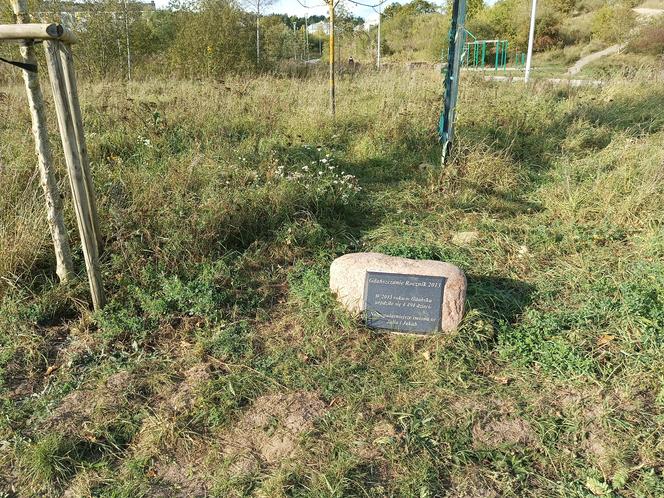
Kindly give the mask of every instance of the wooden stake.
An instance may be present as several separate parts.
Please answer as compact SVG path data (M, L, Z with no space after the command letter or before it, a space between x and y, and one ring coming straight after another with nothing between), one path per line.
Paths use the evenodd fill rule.
M69 243L62 210L62 202L54 171L52 155L49 143L43 98L38 74L23 69L23 75L32 121L32 130L34 138L40 176L40 181L46 202L48 224L52 237L56 259L56 273L61 281L65 282L72 278L74 273ZM33 42L25 40L21 45L20 50L24 63L37 65ZM13 0L12 4L18 23L25 23L28 19L26 0Z
M64 73L66 90L70 106L79 153L89 203L88 207L91 217L90 222L94 232L99 256L103 246L103 239L101 235L93 181L91 176L89 158L87 149L79 100L76 80L71 49L68 45L60 42L60 58Z
M95 232L91 221L90 202L87 192L87 188L77 142L74 121L71 111L71 104L67 97L67 87L65 81L65 76L60 57L60 42L55 40L44 40L44 46L49 73L65 158L70 176L70 182L82 246L92 297L94 308L99 309L104 306L104 298Z

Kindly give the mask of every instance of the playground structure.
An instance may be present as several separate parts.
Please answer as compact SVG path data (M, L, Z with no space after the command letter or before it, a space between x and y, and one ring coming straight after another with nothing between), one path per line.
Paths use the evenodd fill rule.
M464 48L461 58L462 65L467 69L484 70L489 68L489 64L493 63L493 69L496 71L501 70L506 71L508 62L512 61L514 69L525 69L526 53L515 52L511 57L509 51L509 41L496 39L492 40L479 40L469 31L464 28L464 38L467 40L468 36L472 37L472 41L465 41Z
M73 201L94 308L98 309L104 306L105 301L99 262L100 249L102 244L95 197L83 127L71 46L77 40L73 33L59 24L30 24L26 0L11 0L18 25L0 25L0 42L19 42L22 61L3 61L22 69L30 109L41 183L46 200L47 216L55 251L58 276L63 283L73 278L74 272L70 249L62 211L62 202L54 172L53 158L49 143L44 102L39 79L35 45L41 43L43 47L51 86Z
M475 69L486 69L487 58L491 56L491 51L494 51L494 68L497 72L500 69L505 69L507 64L509 43L507 40L479 40L468 30L464 28L464 50L462 54L461 63L467 68L472 67ZM473 39L472 41L466 41L469 35Z

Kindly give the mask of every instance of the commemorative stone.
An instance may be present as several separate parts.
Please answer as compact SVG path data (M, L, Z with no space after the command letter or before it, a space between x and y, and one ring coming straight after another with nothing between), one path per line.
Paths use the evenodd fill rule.
M463 318L467 285L465 274L457 267L445 262L426 260L415 260L376 253L354 253L345 255L334 260L330 268L330 287L344 307L354 313L363 313L367 326L372 328L392 330L400 332L420 334L432 334L443 331L453 331Z

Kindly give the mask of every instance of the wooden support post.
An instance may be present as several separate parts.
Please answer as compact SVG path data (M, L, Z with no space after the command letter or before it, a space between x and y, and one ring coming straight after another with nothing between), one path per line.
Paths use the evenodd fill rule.
M53 160L48 138L48 133L44 107L43 95L41 89L38 74L27 70L22 70L32 121L32 131L34 138L40 176L40 182L43 190L46 203L48 223L52 238L56 257L56 273L62 282L68 281L74 274L70 248L62 210L62 201L54 172ZM12 5L18 24L24 24L29 21L26 0L12 0ZM33 41L26 41L21 42L20 51L24 62L30 64L37 65Z
M95 231L91 221L90 204L79 149L76 139L76 132L70 103L67 97L67 86L65 82L65 76L60 57L60 42L56 40L44 40L44 47L50 78L65 158L69 174L72 193L85 262L89 280L94 308L99 309L104 306L104 297Z
M29 23L27 8L24 0L12 0L14 7L14 11L19 20L19 24L13 25L6 24L0 25L0 40L16 41L31 40L57 39L67 43L76 43L76 38L72 32L61 25L53 23L49 24L39 24Z
M88 201L89 201L88 210L90 214L90 222L94 232L99 256L103 248L103 239L101 235L93 181L90 170L90 166L83 125L76 80L71 49L67 44L60 43L60 57L65 77L64 80L70 105L70 109L73 119L75 133L86 189Z

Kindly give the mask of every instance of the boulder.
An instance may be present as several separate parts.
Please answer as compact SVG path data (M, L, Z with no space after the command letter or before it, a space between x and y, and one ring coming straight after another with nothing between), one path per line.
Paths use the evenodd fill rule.
M451 331L457 328L464 314L467 281L463 271L454 265L440 261L426 260L415 260L376 253L351 253L340 257L334 260L330 268L330 288L342 305L349 311L353 313L359 313L365 310L365 283L367 271L426 276L442 277L446 279L443 293L441 331Z

